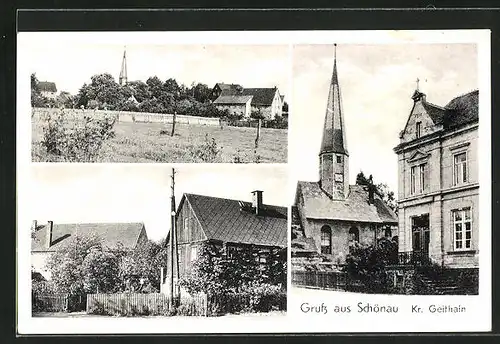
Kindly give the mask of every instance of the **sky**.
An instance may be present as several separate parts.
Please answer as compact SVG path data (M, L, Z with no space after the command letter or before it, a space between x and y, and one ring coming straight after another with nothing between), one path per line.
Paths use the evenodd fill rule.
M350 165L350 183L354 184L358 172L362 170L367 175L372 174L375 182L385 182L397 195L397 156L392 149L399 143L399 132L403 130L413 105L412 95L416 88L416 78L420 79L418 88L427 95L427 101L444 107L453 98L478 88L478 71L477 46L473 44L408 44L361 45L339 44L337 48L337 69L343 105ZM294 45L293 50L293 86L290 115L289 147L290 179L292 184L298 180L319 181L318 158L329 85L333 68L334 50L333 45Z
M165 237L170 227L171 165L163 164L34 164L29 172L29 205L27 214L41 224L51 220L56 223L131 222L144 222L148 236L151 240L159 240ZM248 201L251 201L251 192L257 189L263 191L263 200L265 204L287 206L288 198L284 191L287 187L287 173L285 165L246 165L206 164L202 167L198 164L175 165L175 177L176 203L179 204L183 193L190 193Z
M103 73L110 73L118 82L124 50L126 51L128 81L140 80L145 81L150 77L156 75L163 81L172 78L189 87L192 82L207 84L211 89L217 82L238 83L245 87L276 87L286 96L289 90L289 49L287 45L230 45L214 44L210 45L194 44L185 45L173 44L139 44L135 42L128 44L126 40L117 43L109 42L92 43L88 38L84 40L75 39L71 41L64 39L58 39L58 32L50 35L35 36L29 44L30 73L35 73L39 81L51 81L56 83L58 91L66 91L76 95L84 83L90 83L91 76Z

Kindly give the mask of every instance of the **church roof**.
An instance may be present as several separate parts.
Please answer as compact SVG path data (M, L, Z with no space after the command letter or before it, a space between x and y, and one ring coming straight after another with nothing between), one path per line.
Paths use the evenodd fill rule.
M323 135L321 145L320 153L333 152L335 153L348 154L345 127L343 116L342 103L340 89L337 72L336 59L335 58L328 96L327 107L325 117Z
M395 214L383 201L375 192L374 197L374 203L370 205L366 187L359 185L349 185L349 193L345 200L332 200L321 188L318 182L313 182L299 181L297 185L297 191L296 196L302 198L304 207L304 213L307 219L323 219L374 223L397 224L398 220Z

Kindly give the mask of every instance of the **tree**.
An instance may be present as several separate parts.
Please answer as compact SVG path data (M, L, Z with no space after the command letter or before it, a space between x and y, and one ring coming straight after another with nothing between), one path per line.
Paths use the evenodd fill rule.
M385 203L391 209L397 214L398 207L397 206L397 201L394 192L389 190L388 185L384 183L374 184L372 175L367 178L362 170L356 175L356 184L365 186L374 187L374 190Z
M100 238L94 235L86 235L84 234L75 236L68 245L53 253L49 258L47 262L47 266L50 272L56 291L62 293L68 293L72 295L77 295L85 292L85 269L83 269L83 264L86 257L93 249L102 250L102 242Z
M211 94L211 90L207 85L202 83L198 83L193 88L193 96L195 100L201 103L206 103L209 99Z
M141 81L132 81L128 83L128 86L132 89L133 93L134 96L139 103L141 103L146 100L151 99L152 96L148 86L145 82Z
M117 257L112 253L103 251L101 247L95 247L90 249L90 252L85 257L81 266L83 282L83 288L86 293L103 293L116 292L119 287L118 271L119 263Z
M99 108L107 108L110 110L114 110L126 99L119 84L115 80L113 76L107 73L92 76L90 85L84 84L77 95L77 105L88 107L88 103L93 100L97 103Z
M47 106L47 102L48 100L44 97L42 96L41 91L39 87L39 82L37 78L35 73L34 73L32 74L31 75L31 106L34 107L45 107Z

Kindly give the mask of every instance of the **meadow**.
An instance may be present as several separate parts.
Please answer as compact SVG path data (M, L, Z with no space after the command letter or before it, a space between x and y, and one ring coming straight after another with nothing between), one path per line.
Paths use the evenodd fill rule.
M117 122L114 126L115 136L104 143L96 162L119 162L142 163L162 162L169 163L194 163L198 162L239 163L287 163L287 129L262 128L260 133L259 146L255 151L254 147L256 132L256 128L223 126L225 127L195 124L176 124L174 137L170 136L171 124L157 123ZM37 162L43 162L62 161L56 157L48 155L42 144L45 121L33 119L32 124L32 161ZM212 157L207 161L206 155Z

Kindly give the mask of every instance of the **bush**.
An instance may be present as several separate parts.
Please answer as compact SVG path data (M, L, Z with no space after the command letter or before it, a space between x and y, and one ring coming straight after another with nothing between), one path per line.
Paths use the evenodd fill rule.
M209 139L208 134L205 137L205 142L200 146L193 149L191 153L193 157L197 160L201 160L203 162L210 163L217 162L220 157L220 154L222 150L222 146L220 148L214 138Z
M72 126L64 117L64 111L60 111L56 116L49 116L47 120L47 126L44 130L44 136L41 143L45 148L48 154L56 157L59 161L82 162L94 162L97 158L104 142L110 138L114 137L114 132L113 128L116 118L113 116L105 116L101 119L95 118L85 115L82 121L76 120Z

